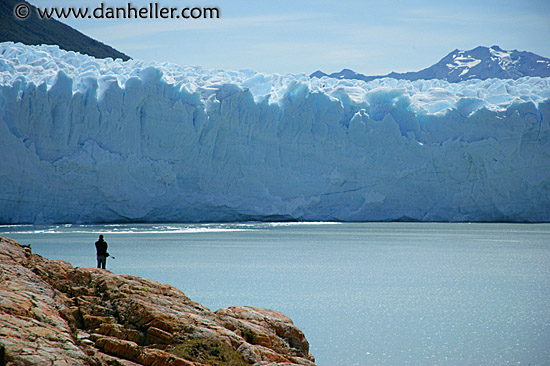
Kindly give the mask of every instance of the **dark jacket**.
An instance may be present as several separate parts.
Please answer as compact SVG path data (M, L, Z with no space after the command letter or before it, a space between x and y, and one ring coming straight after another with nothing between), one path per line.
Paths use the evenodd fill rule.
M102 239L95 242L95 244L98 257L99 256L106 256L107 254L107 246L108 248L107 242L106 242Z

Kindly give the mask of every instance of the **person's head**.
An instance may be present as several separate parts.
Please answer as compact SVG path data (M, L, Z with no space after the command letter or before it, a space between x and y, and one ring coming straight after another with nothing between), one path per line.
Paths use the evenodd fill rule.
M99 235L99 239L102 240L103 240L103 235Z

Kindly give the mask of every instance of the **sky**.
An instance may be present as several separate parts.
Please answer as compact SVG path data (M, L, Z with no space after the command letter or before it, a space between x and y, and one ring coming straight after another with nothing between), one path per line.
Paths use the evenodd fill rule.
M476 47L497 45L506 50L528 51L550 58L550 0L467 0L455 1L433 0L161 0L157 3L165 7L217 7L220 11L220 19L158 19L154 20L120 19L63 19L62 21L85 34L117 49L136 59L148 61L165 61L183 65L193 65L228 70L253 69L260 72L286 74L311 73L319 69L330 74L346 68L368 75L382 75L392 72L416 71L430 66L455 49L468 50ZM105 7L116 7L130 3L135 7L148 7L149 1L137 0L29 0L36 7L71 6L96 8L103 1Z

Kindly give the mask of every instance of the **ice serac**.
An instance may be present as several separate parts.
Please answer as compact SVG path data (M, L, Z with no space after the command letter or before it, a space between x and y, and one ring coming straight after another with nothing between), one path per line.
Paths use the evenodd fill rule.
M324 220L517 221L537 222L550 220L550 78L528 77L512 80L489 79L450 83L439 80L408 80L382 79L369 82L299 75L266 75L249 70L225 71L138 61L102 60L48 46L32 47L3 42L0 46L0 223L147 221Z

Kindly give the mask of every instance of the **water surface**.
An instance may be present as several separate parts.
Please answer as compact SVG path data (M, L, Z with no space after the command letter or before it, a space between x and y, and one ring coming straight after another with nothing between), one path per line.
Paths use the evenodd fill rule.
M213 310L233 305L250 305L278 310L292 318L297 326L304 331L319 366L392 365L550 365L550 224L472 224L382 223L343 224L325 223L295 224L289 223L251 223L247 224L212 224L120 225L0 226L0 233L32 246L34 252L51 259L64 259L79 267L96 266L94 242L99 234L103 234L115 259L109 258L106 267L113 272L132 274L170 284L184 291L189 297Z

